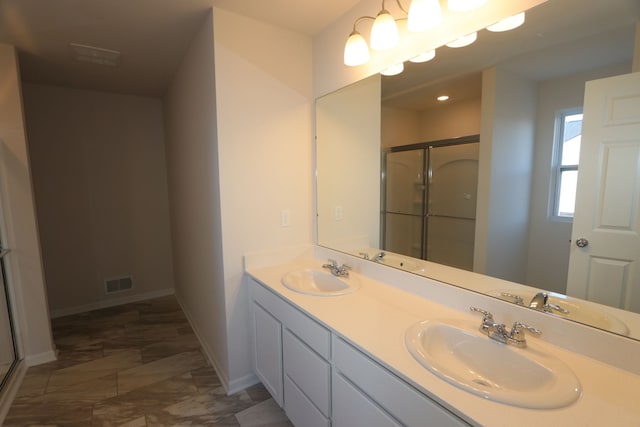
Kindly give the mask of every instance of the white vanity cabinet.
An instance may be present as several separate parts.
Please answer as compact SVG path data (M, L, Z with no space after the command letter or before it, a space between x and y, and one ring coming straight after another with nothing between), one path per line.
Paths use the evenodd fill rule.
M311 427L330 427L331 403L331 366L329 361L331 352L331 332L253 280L249 281L252 304L254 359L254 368L255 372L278 404L283 407L289 418L296 426Z
M254 335L254 366L255 372L278 404L283 407L292 423L299 427L370 427L417 426L458 427L469 425L441 406L314 320L254 280L249 279L249 287L251 298Z
M394 426L423 427L431 426L442 427L455 427L468 426L470 425L432 400L348 343L334 335L333 344L333 427L378 427Z

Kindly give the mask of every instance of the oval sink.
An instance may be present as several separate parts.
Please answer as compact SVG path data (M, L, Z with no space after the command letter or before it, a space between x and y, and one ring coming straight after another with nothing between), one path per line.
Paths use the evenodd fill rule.
M310 269L302 269L289 272L284 275L282 279L282 284L289 289L303 294L319 296L336 296L348 294L356 291L359 287L359 282L354 278L336 277L328 272Z
M477 325L467 322L449 320L445 321L423 321L409 328L405 335L405 343L412 356L422 365L441 378L462 389L487 399L519 407L537 409L549 409L563 407L571 404L577 400L581 393L581 385L573 373L563 362L532 347L521 349L496 342L477 331Z
M623 335L627 335L629 332L628 326L616 317L588 303L560 294L549 292L548 303L558 306L568 311L567 313L551 309L545 312L553 315L589 325L605 330ZM535 291L506 289L488 291L487 295L497 297L506 301L513 302L516 295L521 297L524 305L528 305L536 293Z

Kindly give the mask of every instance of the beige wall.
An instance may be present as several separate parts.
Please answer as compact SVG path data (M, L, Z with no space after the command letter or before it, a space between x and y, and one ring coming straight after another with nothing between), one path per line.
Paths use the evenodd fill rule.
M311 38L215 8L214 15L215 70L222 230L224 258L224 278L228 344L230 389L236 390L254 380L251 361L248 297L243 279L243 255L248 252L285 248L312 242L313 214L313 186L311 113L313 102L312 91ZM280 226L280 213L283 209L290 211L290 226Z
M176 295L196 332L207 354L225 385L229 382L222 242L218 145L216 129L217 123L216 118L213 39L213 17L208 15L186 53L165 95L165 113L166 147L174 263Z
M371 206L380 206L380 142L381 138L380 85L380 78L378 74L325 97L319 98L316 103L316 156L318 180L317 187L317 210L318 244L342 250L377 248L381 246L380 235L380 210ZM363 182L370 184L362 186ZM336 214L336 208L341 212Z
M173 274L171 257L162 110L161 100L157 99L28 84L24 85L25 110L45 271L50 307L53 317L173 292ZM124 276L133 276L133 290L106 295L104 280Z
M476 98L456 102L449 105L417 111L383 106L382 111L382 148L448 139L479 134L481 121L481 98Z
M421 117L421 130L420 134L422 141L433 141L479 134L481 125L481 98L463 100L447 105L442 108L436 108L424 110Z
M17 323L20 352L28 364L44 363L55 359L54 345L52 340L42 264L33 196L28 149L24 125L19 72L15 50L12 46L0 44L0 202L1 206L0 227L4 245L13 251L6 257L12 304L15 310L14 316Z
M528 232L535 126L536 98L536 83L499 67L495 67L483 71L482 90L482 116L478 181L478 194L474 262L474 271L520 283L525 282L528 248ZM521 102L514 103L515 98Z

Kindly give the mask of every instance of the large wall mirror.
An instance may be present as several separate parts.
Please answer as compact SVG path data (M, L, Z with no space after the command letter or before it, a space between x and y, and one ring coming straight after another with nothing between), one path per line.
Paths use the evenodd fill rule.
M631 73L640 7L638 0L615 0L585 3L581 0L550 0L528 11L524 26L506 33L479 32L477 42L464 48L438 48L435 60L420 64L406 62L404 73L391 77L375 75L316 100L318 244L393 267L429 277L635 339L640 338L640 281L629 266L626 289L612 285L614 270L599 272L602 289L585 292L568 285L570 255L574 248L572 211L556 201L564 186L576 174L570 151L580 139L585 82ZM429 214L434 194L444 195L447 204L463 212L461 221L452 214ZM441 176L456 176L461 169L478 181L442 185ZM393 176L409 176L406 190L394 189L390 183ZM413 217L390 209L388 201L403 202ZM627 178L634 182L626 187L640 188L637 176ZM449 101L436 101L439 95L449 95ZM434 175L445 164L447 174ZM563 164L562 143L568 150ZM640 208L637 197L629 205ZM450 150L435 151L440 147L454 147ZM503 280L483 280L487 276ZM437 189L428 189L436 181Z

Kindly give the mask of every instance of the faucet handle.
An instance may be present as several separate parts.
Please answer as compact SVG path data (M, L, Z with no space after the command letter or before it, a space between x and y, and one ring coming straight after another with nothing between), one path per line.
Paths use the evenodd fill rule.
M470 307L470 311L480 313L484 316L483 321L493 321L493 315L492 313L480 308L475 307L471 306L473 307Z
M550 312L548 311L554 310L559 312L563 314L568 314L571 312L570 311L556 304L547 303L543 307L545 311Z
M538 336L542 334L542 331L534 327L525 324L519 321L516 321L513 326L511 333L511 338L518 339L523 336L524 333L523 330L527 330L528 332Z

